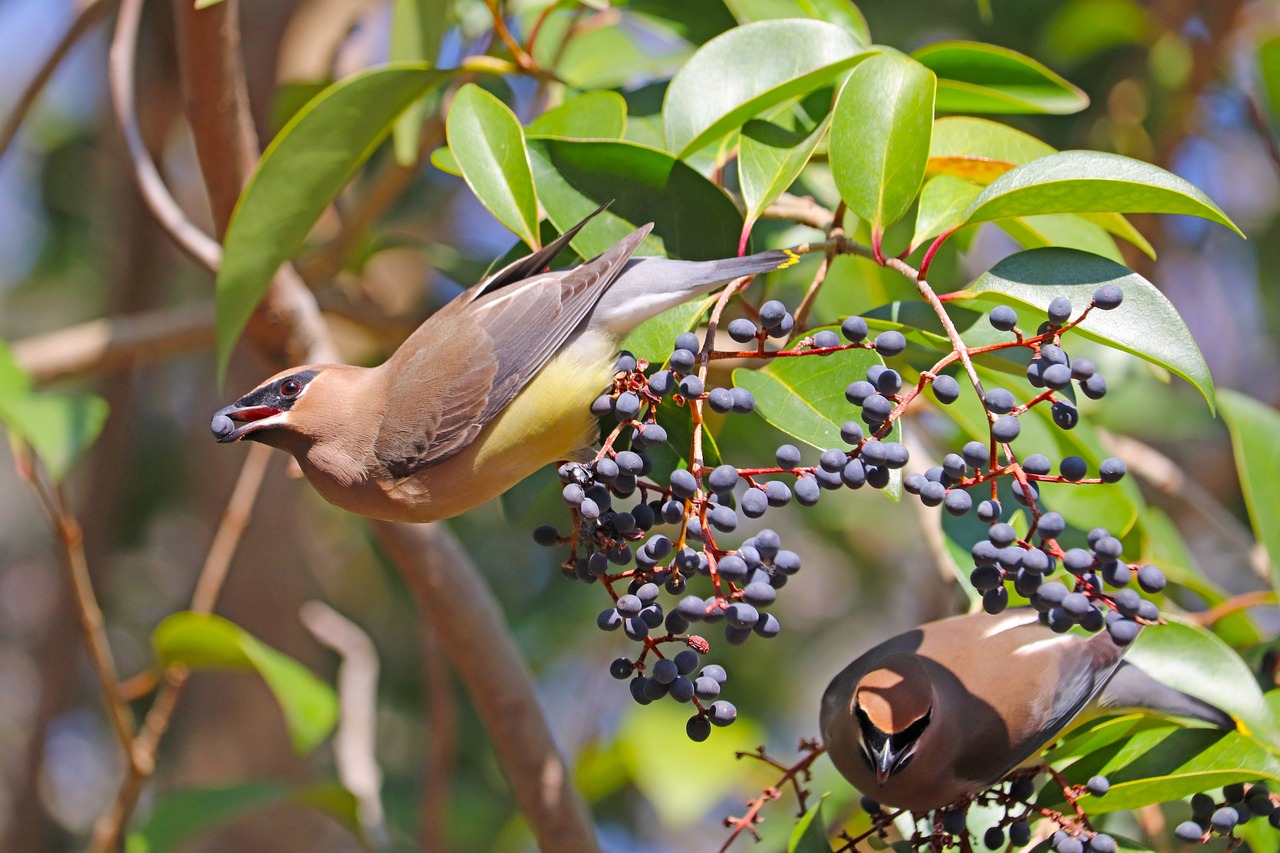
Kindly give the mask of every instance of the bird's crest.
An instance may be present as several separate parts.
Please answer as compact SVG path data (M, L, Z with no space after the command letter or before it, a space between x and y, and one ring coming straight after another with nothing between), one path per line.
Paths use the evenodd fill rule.
M932 684L918 656L900 653L886 658L881 666L863 676L854 692L854 701L866 716L869 722L881 731L890 734L902 732L928 714L932 706L933 698Z

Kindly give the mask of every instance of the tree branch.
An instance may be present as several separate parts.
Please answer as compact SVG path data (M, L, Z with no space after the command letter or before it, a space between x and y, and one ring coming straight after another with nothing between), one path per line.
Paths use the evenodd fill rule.
M420 609L433 626L440 644L453 662L489 734L499 762L540 849L560 853L592 853L597 850L589 815L572 784L571 773L562 760L538 707L533 687L496 601L456 539L440 524L410 525L375 522L379 540L404 575Z

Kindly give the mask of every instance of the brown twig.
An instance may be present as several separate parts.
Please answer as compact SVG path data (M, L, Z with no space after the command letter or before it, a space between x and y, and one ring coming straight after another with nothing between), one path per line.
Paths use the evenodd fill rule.
M7 152L31 109L46 85L74 45L98 24L114 4L114 0L91 0L79 12L59 41L23 91L0 131L0 159Z
M446 853L449 849L446 831L446 821L452 787L452 776L457 740L457 711L453 695L454 689L448 658L443 654L437 630L421 630L419 644L425 683L427 707L427 727L430 734L425 762L425 775L421 797L420 846L422 853Z
M93 666L102 690L110 727L126 758L130 763L134 729L132 716L120 693L120 679L106 633L104 617L97 600L85 553L81 528L67 507L64 494L60 487L48 481L41 462L32 450L28 455L29 481L63 546L63 553L72 583L77 612Z
M1192 621L1202 626L1209 626L1227 616L1250 608L1270 605L1275 606L1278 602L1277 593L1272 590L1262 590L1236 595L1201 613L1193 614L1188 617Z
M153 310L148 312L94 320L16 341L10 346L15 360L37 385L92 373L108 373L204 350L214 342L214 310L212 301L206 301Z
M494 31L504 43L521 69L533 72L539 71L538 65L531 55L519 44L507 26L499 5L499 0L485 0L494 22Z
M113 107L128 151L134 176L146 204L158 222L182 250L210 270L216 270L221 262L221 247L188 219L168 190L142 138L137 119L134 84L137 35L144 0L122 0L109 52L108 79Z

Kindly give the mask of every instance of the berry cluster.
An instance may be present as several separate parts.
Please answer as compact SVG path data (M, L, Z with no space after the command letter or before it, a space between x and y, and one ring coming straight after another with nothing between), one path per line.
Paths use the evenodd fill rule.
M1235 828L1255 818L1266 818L1272 828L1280 829L1280 798L1270 792L1266 785L1260 783L1249 785L1237 783L1224 786L1222 790L1223 799L1220 803L1206 793L1197 793L1191 797L1192 819L1179 824L1174 831L1175 836L1182 841L1193 842L1207 842L1213 835L1232 836Z
M1102 527L1088 533L1087 548L1064 548L1058 541L1068 529L1063 515L1039 507L1042 484L1114 484L1127 473L1121 459L1104 459L1095 473L1081 456L1066 456L1056 464L1040 453L1021 456L1011 446L1021 432L1020 418L1035 406L1048 406L1054 423L1067 430L1079 423L1072 388L1093 399L1106 394L1106 382L1087 358L1070 359L1061 338L1094 310L1116 309L1124 297L1118 286L1104 285L1076 317L1067 297L1054 298L1034 337L1022 334L1015 310L999 305L988 314L993 328L1014 334L1011 341L952 351L913 380L879 360L846 387L845 396L860 414L839 429L845 446L821 450L815 464L804 465L800 449L788 443L777 448L773 466L750 468L704 463L700 439L703 406L720 414L752 412L756 402L744 388L705 387L707 363L722 358L822 357L852 348L873 351L883 360L904 355L908 341L899 330L872 332L864 317L848 316L839 328L796 337L796 318L776 299L763 303L753 318L732 319L726 332L744 351L716 351L691 332L680 334L666 363L657 369L625 352L618 359L613 385L592 404L592 412L615 421L594 461L561 466L562 496L573 514L574 533L566 536L549 525L534 531L542 545L570 544L565 576L590 583L601 580L613 603L597 618L600 629L621 632L641 646L637 654L613 661L611 674L630 681L632 696L643 705L666 696L695 708L686 730L694 740L706 739L713 724L727 725L737 716L733 705L720 697L724 671L716 665L698 667L711 645L690 628L723 622L724 638L732 645L777 635L782 627L770 607L801 561L768 529L734 547L718 539L735 532L742 516L753 520L792 501L810 507L829 489L886 488L911 459L906 446L890 438L897 420L927 388L942 406L958 401L961 384L945 370L958 363L968 371L988 417L988 441L971 441L934 467L902 476L903 491L956 517L972 513L989 526L987 538L973 545L971 582L989 613L1002 612L1014 592L1030 602L1055 632L1079 625L1092 632L1107 629L1117 645L1133 642L1142 624L1159 621L1159 610L1129 586L1133 579L1147 593L1159 593L1166 581L1157 567L1124 562L1120 540ZM1031 350L1026 376L1034 391L1024 403L1006 388L983 389L969 363L973 355L1017 348ZM659 406L691 407L695 433L688 463L655 480L652 451L668 442L667 430L658 422ZM1024 536L1006 521L998 486L1001 479L1030 516ZM791 339L786 349L767 351L768 339ZM710 582L707 590L685 591L699 576ZM1064 581L1049 579L1061 567ZM618 498L636 502L617 507Z

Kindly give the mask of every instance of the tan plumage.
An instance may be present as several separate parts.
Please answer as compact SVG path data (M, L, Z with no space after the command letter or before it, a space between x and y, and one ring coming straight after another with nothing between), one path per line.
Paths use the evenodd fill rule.
M1144 709L1202 720L1230 729L1232 719L1217 708L1160 683L1122 659L1124 651L1105 634L1054 634L1032 611L1022 610L995 617L980 613L933 622L885 641L860 656L834 678L823 695L820 717L822 737L835 767L861 792L884 804L920 813L957 802L993 784L1062 735L1084 713Z
M649 224L630 234L595 259L569 270L542 272L590 217L554 242L469 289L431 316L380 366L309 365L282 371L215 415L211 427L220 443L248 438L291 452L309 481L330 503L362 515L394 521L431 521L454 516L495 497L542 466L571 455L594 442L597 427L588 407L611 380L613 357L623 336L643 320L734 278L790 265L796 256L780 251L700 264L632 256L653 226Z

